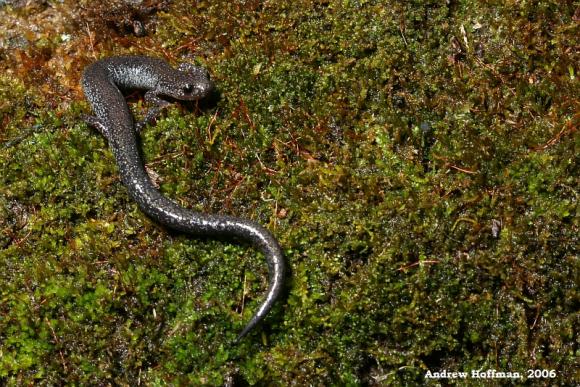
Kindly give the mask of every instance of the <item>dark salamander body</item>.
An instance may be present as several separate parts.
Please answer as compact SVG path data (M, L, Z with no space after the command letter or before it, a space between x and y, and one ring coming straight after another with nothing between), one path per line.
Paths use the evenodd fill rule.
M155 117L161 108L169 104L163 97L184 100L197 100L206 96L211 92L213 85L206 70L200 67L184 64L176 70L160 59L136 56L105 58L88 66L83 73L82 86L95 114L86 120L97 128L107 139L117 162L122 182L126 186L131 197L147 215L164 226L182 232L203 236L230 237L239 238L250 242L261 249L265 255L269 271L269 285L266 297L249 322L238 336L238 340L245 336L269 312L279 295L283 284L285 267L280 246L270 232L260 225L252 221L235 217L200 213L183 208L165 197L155 188L145 170L137 145L137 136L142 124L135 125L127 104L121 90L134 89L146 90L145 99L154 105L149 112L145 122Z

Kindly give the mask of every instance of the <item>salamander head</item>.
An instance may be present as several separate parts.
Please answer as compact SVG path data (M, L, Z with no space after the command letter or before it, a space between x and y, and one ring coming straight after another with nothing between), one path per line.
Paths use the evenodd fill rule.
M177 70L172 72L171 76L162 80L158 86L158 92L163 95L180 100L197 100L205 97L213 90L214 85L210 78L208 71L202 67L192 65L187 63L182 63Z

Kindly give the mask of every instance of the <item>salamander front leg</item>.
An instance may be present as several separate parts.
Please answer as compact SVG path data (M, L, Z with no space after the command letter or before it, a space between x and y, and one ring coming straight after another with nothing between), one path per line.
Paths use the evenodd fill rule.
M146 125L157 117L161 111L163 109L171 105L168 101L164 100L158 96L154 90L151 90L145 93L145 99L151 107L142 121L135 123L135 129L137 133L140 133L145 126Z

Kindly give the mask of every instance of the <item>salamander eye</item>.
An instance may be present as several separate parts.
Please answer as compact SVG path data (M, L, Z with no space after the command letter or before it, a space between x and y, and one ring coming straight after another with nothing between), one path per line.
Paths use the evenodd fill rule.
M193 90L193 85L191 84L185 84L182 89L185 94L190 94Z

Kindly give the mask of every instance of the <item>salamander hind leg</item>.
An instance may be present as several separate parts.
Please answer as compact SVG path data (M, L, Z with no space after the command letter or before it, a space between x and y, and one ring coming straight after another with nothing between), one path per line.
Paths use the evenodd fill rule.
M109 138L109 130L101 121L98 117L89 115L83 115L83 119L88 125L93 127L99 131L108 141Z

